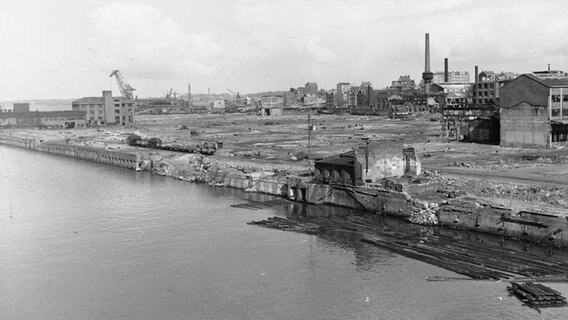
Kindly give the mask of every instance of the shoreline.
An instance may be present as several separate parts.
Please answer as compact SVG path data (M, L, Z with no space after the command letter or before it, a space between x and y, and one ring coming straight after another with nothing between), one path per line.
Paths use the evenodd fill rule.
M265 171L252 168L246 168L201 154L181 154L176 152L152 150L139 150L135 148L106 148L48 141L34 137L26 137L16 132L1 132L0 137L0 144L48 153L62 155L127 168L138 171L144 171L185 181L205 183L211 186L223 186L241 189L247 192L258 192L287 198L295 201L318 205L323 204L360 210L397 217L417 224L434 224L452 228L503 236L507 238L537 243L541 245L568 247L568 218L560 215L519 210L465 197L453 197L440 201L426 201L411 195L416 193L415 188L428 188L428 185L409 185L404 191L390 189L385 186L363 187L353 187L312 183L309 175L300 175L287 172ZM247 161L241 161L241 165L246 166Z

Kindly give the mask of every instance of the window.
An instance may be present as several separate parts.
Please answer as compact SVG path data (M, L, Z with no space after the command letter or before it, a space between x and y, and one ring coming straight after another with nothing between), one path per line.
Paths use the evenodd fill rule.
M560 95L552 95L552 102L560 102Z
M560 115L560 109L552 109L551 112L552 110L551 115L553 117L559 117Z
M563 95L563 100L564 102L568 102L568 95Z

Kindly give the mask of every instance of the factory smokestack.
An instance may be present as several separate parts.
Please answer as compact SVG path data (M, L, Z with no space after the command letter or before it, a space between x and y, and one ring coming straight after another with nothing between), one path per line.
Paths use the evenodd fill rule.
M448 58L445 58L444 61L444 82L447 83L449 82L449 77L448 62Z
M430 70L430 48L429 37L429 33L426 33L425 36L425 72L429 72Z
M423 77L425 94L429 94L430 92L430 87L431 81L433 77L433 73L430 70L430 50L429 33L425 33L425 70L423 73Z
M474 106L477 105L477 84L479 80L479 76L478 67L476 64L474 71L474 77L473 94L473 104Z
M479 80L478 66L476 64L474 71L474 77L475 75L474 83L477 83Z

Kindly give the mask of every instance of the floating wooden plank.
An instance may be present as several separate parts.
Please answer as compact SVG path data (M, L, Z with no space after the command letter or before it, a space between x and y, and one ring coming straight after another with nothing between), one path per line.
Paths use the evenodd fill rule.
M507 290L521 301L532 308L555 307L562 307L567 305L566 298L562 296L559 292L543 285L530 282L526 282L523 284L515 282L511 282L511 286L507 287Z

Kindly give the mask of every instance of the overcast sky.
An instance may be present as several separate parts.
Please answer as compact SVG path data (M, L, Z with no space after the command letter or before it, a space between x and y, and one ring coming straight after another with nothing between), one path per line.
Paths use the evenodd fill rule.
M392 0L199 0L160 1L52 0L0 1L0 100L51 98L72 98L100 95L102 90L111 89L118 95L117 83L109 77L111 70L119 69L140 97L159 96L170 88L185 94L190 81L193 93L227 92L227 88L244 93L287 89L304 85L307 81L316 81L320 88L331 89L339 82L349 82L358 85L363 81L371 81L376 89L385 87L402 75L409 75L418 82L424 67L424 33L430 32L432 71L443 70L443 58L449 58L450 70L464 70L473 75L474 66L479 64L480 70L527 72L545 69L550 62L552 69L568 70L568 1L524 0L504 1L496 0L456 1Z

